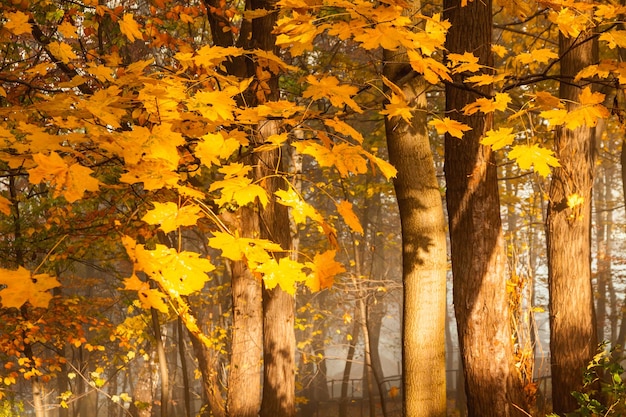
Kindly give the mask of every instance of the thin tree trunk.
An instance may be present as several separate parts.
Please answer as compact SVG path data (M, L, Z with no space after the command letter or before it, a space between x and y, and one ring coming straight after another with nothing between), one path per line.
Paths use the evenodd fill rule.
M169 395L169 375L167 363L161 332L157 309L151 308L151 314L152 324L155 340L155 344L159 365L160 381L161 379L160 390L161 411L160 413L161 417L168 417Z
M595 129L584 126L574 130L558 128L555 140L555 150L561 166L554 170L549 192L547 228L548 271L550 298L550 334L553 411L559 414L575 411L577 403L570 393L582 388L582 372L597 350L597 340L591 274L590 231ZM561 71L560 98L567 102L567 109L572 111L575 107L582 87L572 81L576 73L593 62L594 50L594 41L589 39L592 33L584 33L575 38L560 37ZM568 207L567 198L574 194L582 198L582 203L573 207Z
M426 124L426 83L420 78L414 78L401 87L408 102L417 107L411 125L398 118L385 120L385 125L390 162L399 170L394 182L400 214L402 235L403 295L402 341L403 357L403 413L407 416L433 417L446 415L445 344L446 300L446 278L447 262L445 224L441 195L436 177ZM403 66L386 64L383 71L386 77L393 82L402 75ZM385 62L398 62L398 56L386 50Z
M474 92L457 86L463 83L463 74L454 75L454 83L446 84L446 110L449 117L464 123L472 128L460 139L445 135L445 173L447 185L447 201L450 230L452 267L454 280L454 302L464 373L469 417L478 417L523 415L518 408L525 408L522 383L515 367L510 317L506 289L506 254L503 240L496 166L491 149L480 144L480 140L486 131L492 128L492 115L477 114L470 116L463 115L461 108L481 97ZM444 0L444 16L452 25L449 31L446 46L450 53L473 53L486 68L491 68L493 63L491 48L492 26L492 2L488 0L470 2L462 8L460 0ZM480 93L490 96L491 86L479 87Z
M178 350L180 359L183 384L183 391L185 415L184 417L191 417L191 389L188 372L187 359L185 346L186 348L184 333L184 325L182 320L179 316L177 320L178 346Z
M348 417L348 410L349 402L348 392L350 381L352 366L360 331L360 326L355 319L350 341L346 358L346 363L344 368L341 389L341 393L339 405L339 417Z

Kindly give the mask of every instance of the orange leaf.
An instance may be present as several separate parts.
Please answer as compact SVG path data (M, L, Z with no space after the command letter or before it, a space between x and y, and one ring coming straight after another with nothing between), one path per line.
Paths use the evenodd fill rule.
M154 209L147 212L142 219L145 222L152 225L160 225L160 228L163 232L168 233L177 229L181 226L188 226L195 225L201 216L199 215L201 208L195 205L187 205L179 208L178 205L172 202L168 202L164 203L154 202Z
M431 120L428 124L435 127L438 134L442 134L447 133L454 137L458 138L462 138L463 132L471 130L472 128L458 121L446 117L442 119L435 119Z
M339 213L343 218L345 223L350 227L350 229L362 235L364 232L363 228L358 218L352 209L353 205L349 201L343 200L339 204L335 204Z
M129 13L124 15L123 19L119 21L120 31L127 37L130 42L134 42L137 39L143 40L143 35L139 28L138 23L134 19L133 14Z
M310 98L314 100L325 98L329 100L331 104L337 107L341 107L345 104L358 113L362 113L363 111L357 103L352 98L358 91L357 87L344 84L340 84L340 82L336 77L332 76L323 77L319 81L314 75L310 75L305 79L309 85L303 93L303 98Z
M31 33L32 27L29 21L29 16L19 11L7 13L5 16L8 21L4 24L4 28L8 30L14 34L14 35L18 35L27 33Z
M335 260L336 250L329 250L321 254L316 254L312 262L306 264L307 267L311 268L312 272L307 278L306 285L314 292L318 291L322 289L329 288L333 285L334 277L339 274L345 272L343 265Z

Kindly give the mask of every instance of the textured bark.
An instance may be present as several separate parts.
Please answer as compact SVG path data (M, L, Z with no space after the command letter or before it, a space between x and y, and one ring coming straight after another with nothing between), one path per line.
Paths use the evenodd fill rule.
M446 273L447 269L446 228L441 194L435 171L426 122L426 82L416 76L401 86L408 102L417 108L410 124L398 118L384 120L390 161L398 171L394 184L399 208L402 234L403 276L403 320L402 339L403 365L403 415L414 417L434 417L446 415L445 334L446 310ZM407 66L386 64L384 68L384 75L392 81L397 81L405 74ZM385 51L385 62L399 62L402 58L389 51Z
M590 245L590 226L593 174L594 128L582 127L573 130L562 128L557 130L555 141L556 155L562 165L554 170L549 192L549 200L547 220L548 265L550 300L550 334L553 410L560 415L577 409L577 403L571 395L571 391L580 390L582 383L582 371L596 351L597 340L591 280ZM566 100L568 110L574 110L582 87L573 82L574 75L583 68L592 63L594 52L594 42L587 39L591 34L583 34L576 38L560 37L561 71L560 98ZM584 199L582 204L569 209L567 203L567 197L576 193Z
M470 116L463 115L460 109L479 98L477 94L464 88L462 75L456 75L453 83L446 84L446 110L449 117L464 123L472 128L460 139L445 135L445 169L454 287L453 295L464 374L469 417L508 416L523 415L517 407L525 408L522 384L515 366L506 289L506 260L501 221L496 166L491 149L478 143L484 133L492 127L492 116L480 113ZM460 0L445 0L444 5L444 16L452 25L445 45L450 53L473 53L482 65L492 67L491 43L492 17L492 2L487 0L470 2L463 8ZM491 95L491 86L480 87L480 92L486 96Z

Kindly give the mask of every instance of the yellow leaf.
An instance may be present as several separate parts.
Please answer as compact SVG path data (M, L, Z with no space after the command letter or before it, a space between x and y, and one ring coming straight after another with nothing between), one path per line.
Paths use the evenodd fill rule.
M222 256L234 261L246 260L250 268L254 269L256 266L265 262L272 258L270 252L281 252L284 250L277 244L265 239L242 238L238 236L223 232L213 232L214 237L209 239L209 246L222 251Z
M600 35L599 40L602 41L606 41L610 49L614 49L616 47L622 48L626 47L626 31L622 30L612 30L614 31L605 32Z
M297 282L305 281L307 277L303 270L304 265L287 257L281 257L278 262L273 258L259 265L255 268L255 272L263 273L263 280L264 284L267 289L273 289L278 285L282 290L291 295L295 294Z
M557 12L553 11L548 14L549 20L558 25L560 31L564 36L574 38L578 36L583 31L592 23L589 17L577 11L567 7L563 7Z
M124 290L137 291L139 299L143 307L147 309L154 308L163 313L168 313L168 307L164 299L167 297L162 292L156 289L152 289L148 283L141 281L134 273L132 276L124 280Z
M482 74L469 77L466 78L466 81L472 83L477 86L481 86L488 85L502 81L506 78L507 74L503 73L494 75L490 74Z
M201 210L197 205L187 205L179 208L178 205L172 202L168 202L164 203L154 202L154 209L148 211L142 220L151 225L160 225L160 228L163 232L168 233L177 229L181 226L190 226L195 225L201 216L199 214Z
M262 152L269 151L280 148L288 139L288 132L283 132L285 133L271 135L265 139L265 141L263 145L254 148L254 152Z
M392 93L389 103L385 104L385 108L379 113L386 115L390 118L400 116L406 123L410 123L413 116L412 109L404 99L400 96L394 93Z
M530 52L517 55L516 60L520 63L524 65L535 63L544 64L549 62L554 59L558 59L560 57L555 52L547 48L541 49L535 49Z
M334 129L335 131L348 137L351 137L361 144L363 143L364 139L360 132L359 132L347 123L343 121L336 117L333 119L325 119L324 124Z
M479 71L482 67L482 65L478 64L478 58L469 52L465 52L463 55L454 53L448 54L449 66L452 70L452 72L456 74L468 71L469 72L475 72Z
M353 205L348 201L344 200L337 204L336 205L337 209L339 213L343 218L345 223L349 226L351 230L362 235L364 231L360 222L358 218L352 209Z
M6 16L7 21L4 25L4 27L15 35L25 34L26 33L30 34L32 30L32 26L29 22L29 16L19 11L14 12L6 13L5 18Z
M62 34L64 38L70 39L74 39L78 37L77 36L76 27L66 20L64 20L61 24L57 26L57 28L58 32Z
M285 48L289 47L289 50L292 56L299 56L305 51L313 49L313 41L319 31L313 23L313 16L306 14L301 14L294 10L292 16L286 16L278 20L275 25L274 31L277 35L275 44L280 47Z
M48 48L50 52L54 57L62 62L67 64L71 59L77 59L77 56L72 49L72 47L66 43L53 41L48 44Z
M548 110L540 112L540 117L544 118L550 125L554 126L558 126L566 123L568 119L568 114L567 110L563 109L555 109L553 110Z
M470 115L474 114L479 111L484 113L488 113L493 112L497 110L501 111L505 111L508 105L511 101L511 97L506 93L496 93L493 100L486 98L479 98L474 102L467 105L462 109L465 115Z
M343 265L335 260L336 252L335 250L329 250L323 253L315 255L313 261L306 264L312 271L310 275L307 278L306 284L313 293L322 289L329 288L333 285L334 277L339 274L345 272Z
M398 387L394 385L389 390L389 397L393 399L394 398L398 397L400 391Z
M592 92L591 87L585 87L579 96L580 106L568 114L567 118L566 127L573 130L581 126L594 127L597 125L598 119L608 118L610 114L609 110L602 104L604 101L605 95L599 92Z
M447 133L454 137L458 138L462 138L463 132L471 130L472 128L458 121L446 117L442 119L435 119L431 120L428 124L436 128L438 134L443 134Z
M20 266L17 270L0 269L0 285L5 286L0 291L1 304L6 308L14 307L18 309L28 301L34 307L47 308L52 296L48 291L61 285L56 278L52 277L47 274L32 275L31 272Z
M540 108L545 110L563 107L560 99L547 92L538 91L533 96L534 104Z
M202 164L208 167L212 165L221 166L223 161L227 160L231 155L241 147L241 143L237 140L233 138L225 138L223 132L218 132L214 133L209 133L203 136L199 141L194 152L195 155L201 160Z
M548 149L535 145L517 145L512 148L508 155L509 159L515 160L521 169L529 169L534 166L534 170L542 176L547 177L550 173L550 167L559 167L560 165L558 161L554 156L554 152Z
M515 138L515 134L513 134L513 128L499 128L497 131L493 130L486 132L485 136L481 139L480 143L486 146L491 146L492 150L497 150L502 148L508 145L512 144Z
M86 191L96 191L99 187L99 181L91 176L92 170L75 163L69 167L62 158L55 152L51 152L49 156L44 155L40 153L33 156L33 160L38 166L28 170L29 176L29 181L33 184L38 184L43 181L49 182L54 188L54 196L63 195L66 199L70 203L82 198Z
M496 44L492 44L491 48L494 53L500 58L502 58L507 54L508 50L507 48L501 45Z
M374 163L385 177L388 180L397 175L397 171L395 167L388 162L378 157L367 152L363 151L362 154L366 156L370 161Z
M136 39L143 40L143 35L139 28L138 23L134 19L133 14L127 12L119 22L120 30L128 39L130 42L134 42Z
M279 190L274 193L278 198L277 202L291 208L290 212L296 224L305 224L308 217L317 222L322 222L323 219L319 212L312 206L304 201L300 195L292 188L288 190Z
M11 214L11 208L10 206L12 205L11 201L6 198L2 196L0 196L0 213L7 215L7 216Z
M267 193L261 186L252 183L252 180L246 176L251 167L238 163L234 163L221 168L218 171L227 175L223 180L214 181L210 186L209 191L221 190L221 197L215 200L220 207L234 202L239 206L244 206L253 202L258 198L262 205L266 206L269 201Z
M302 95L305 98L311 98L312 100L316 100L324 98L328 99L333 106L340 107L346 105L358 113L364 112L352 98L358 91L357 87L339 83L341 82L334 76L328 76L324 77L319 80L313 75L309 75L306 80L309 85Z

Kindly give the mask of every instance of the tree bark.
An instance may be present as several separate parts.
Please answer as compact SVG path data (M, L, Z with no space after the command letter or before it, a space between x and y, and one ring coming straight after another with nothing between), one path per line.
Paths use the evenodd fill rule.
M445 334L446 308L446 272L447 268L446 231L441 194L435 171L426 122L426 82L417 76L401 87L407 101L417 108L410 124L398 118L384 120L390 161L398 171L394 183L400 214L402 235L403 297L402 341L403 363L403 413L407 416L433 417L446 415ZM383 71L385 76L395 82L402 74L404 66L386 64ZM385 62L398 62L399 57L387 50L384 57Z
M463 74L454 75L454 82L446 84L446 111L448 116L473 128L460 139L445 135L445 174L447 185L447 203L449 220L454 291L453 295L465 381L469 417L507 416L524 415L518 408L525 408L522 383L515 367L510 318L506 289L506 254L503 240L496 166L491 149L478 143L484 133L492 128L492 115L476 114L467 117L459 109L481 97L475 92L458 86L463 85ZM492 25L492 2L488 0L470 2L463 8L460 0L444 0L444 16L452 25L448 33L446 47L450 53L472 53L479 58L479 64L491 68L493 64L491 49ZM477 88L485 96L491 96L491 85Z
M549 192L547 224L548 273L550 297L550 335L553 408L555 413L562 414L573 411L577 408L577 401L571 396L571 392L580 390L582 386L582 372L597 350L597 339L591 279L590 248L591 244L590 231L595 129L584 126L573 130L562 128L556 130L555 147L556 155L561 165L554 170ZM576 38L567 38L561 35L559 44L561 60L560 98L567 102L567 111L575 110L582 85L572 82L575 74L593 62L594 50L594 41L590 40L591 33L583 33ZM575 193L583 198L583 203L570 208L567 203L567 197Z

